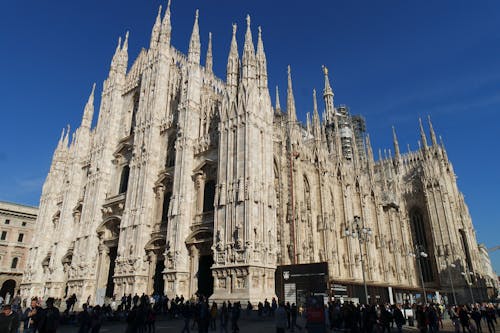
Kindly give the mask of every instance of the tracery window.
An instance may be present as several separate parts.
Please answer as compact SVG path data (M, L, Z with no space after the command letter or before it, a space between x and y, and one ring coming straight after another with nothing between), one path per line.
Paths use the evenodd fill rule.
M412 224L413 230L413 236L414 244L421 247L428 255L426 258L422 257L418 259L418 263L422 272L423 276L425 282L430 282L434 280L434 276L432 268L431 259L429 252L429 244L426 231L427 231L427 227L425 222L424 217L420 209L415 208L411 211L410 215L410 219Z

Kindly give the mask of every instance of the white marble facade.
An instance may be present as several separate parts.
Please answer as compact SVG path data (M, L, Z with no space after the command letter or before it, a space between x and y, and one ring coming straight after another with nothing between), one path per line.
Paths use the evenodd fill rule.
M36 241L31 247L22 286L23 296L46 295L57 297L76 293L78 299L98 302L102 294L115 295L163 292L170 296L191 296L209 280L213 300L259 301L274 296L276 265L295 263L328 262L330 281L343 282L361 282L360 255L356 240L344 236L344 229L357 215L375 234L365 246L367 279L371 285L416 288L420 285L415 258L410 255L418 242L431 255L423 266L428 287L440 290L448 288L448 276L443 264L453 262L481 275L482 270L472 222L444 146L437 139L431 124L429 143L421 123L421 147L417 151L401 153L394 131L394 152L384 150L375 161L363 118L350 115L348 108L335 105L327 68L323 69L325 84L323 92L324 112L320 115L316 92L313 93L313 113L305 125L297 122L290 67L285 112L281 109L278 92L273 107L268 86L266 56L260 27L256 49L253 42L251 23L248 16L242 55L238 54L237 39L239 32L234 24L225 80L216 77L212 70L212 48L209 36L205 65L200 64L201 46L197 11L187 57L171 45L171 14L169 4L165 12L160 11L152 30L150 47L142 50L132 65L128 66L128 32L123 42L119 40L107 78L103 85L97 125L92 127L95 85L85 108L80 128L63 132L43 188L36 228Z

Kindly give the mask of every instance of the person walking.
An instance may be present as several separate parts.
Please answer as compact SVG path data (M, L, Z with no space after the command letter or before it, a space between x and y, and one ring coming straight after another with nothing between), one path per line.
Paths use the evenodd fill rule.
M482 333L482 329L481 324L482 315L478 307L476 306L475 306L472 311L471 315L470 315L471 317L474 321L476 325L476 329L478 333Z
M2 312L0 315L0 332L5 333L17 333L17 331L19 327L19 319L17 313L13 312L10 304L7 304L3 306Z
M493 304L490 303L486 309L486 311L485 315L488 327L488 329L490 333L494 333L495 331L496 315L496 311L493 305Z
M469 333L472 333L470 326L470 319L468 311L465 305L462 305L459 310L459 313L458 313L461 326L462 326L463 333L465 333L466 328Z

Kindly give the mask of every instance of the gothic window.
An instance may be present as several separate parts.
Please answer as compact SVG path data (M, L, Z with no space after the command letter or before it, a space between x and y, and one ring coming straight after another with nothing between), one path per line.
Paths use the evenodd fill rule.
M173 194L170 192L166 192L168 193L164 193L163 203L162 210L162 216L161 223L166 223L168 218L168 211L170 203L171 195Z
M216 184L214 180L208 180L205 184L204 190L203 211L204 212L210 212L214 210L215 189Z
M460 237L461 235L461 240L466 259L466 263L469 271L473 271L472 263L471 259L470 252L467 240L467 236L464 229L459 229Z
M0 240L6 240L7 235L7 231L2 231L0 238Z
M128 165L125 165L122 170L119 189L119 194L124 193L127 191L129 178L130 168Z
M171 134L168 138L168 143L166 161L166 166L167 168L172 167L175 165L175 134Z
M18 242L23 242L24 236L23 232L22 234L21 232L18 236Z
M425 252L427 252L428 256L418 259L418 263L422 272L423 276L425 282L432 282L434 279L432 267L431 262L431 257L429 253L429 244L426 231L427 231L427 227L422 212L418 209L413 209L410 214L410 219L412 224L413 230L413 240L415 245L422 247Z
M311 210L311 205L310 188L309 183L306 176L304 176L304 198L307 210Z
M134 96L133 101L133 105L131 123L130 130L129 134L132 135L133 133L133 131L136 125L137 112L139 107L139 95L137 92Z
M12 259L11 268L12 269L16 269L18 264L18 260L20 260L16 257Z

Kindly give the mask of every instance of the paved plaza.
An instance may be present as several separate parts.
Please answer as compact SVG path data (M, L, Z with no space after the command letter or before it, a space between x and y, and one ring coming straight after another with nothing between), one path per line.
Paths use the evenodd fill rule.
M275 333L276 331L274 319L269 317L259 317L255 314L250 315L252 316L242 315L241 321L239 321L240 333ZM184 322L182 319L174 319L170 320L160 316L156 323L156 333L173 332L181 332ZM105 322L100 331L103 333L111 333L126 332L126 323L122 321L120 322ZM60 327L59 332L62 333L74 333L78 332L78 326L65 325ZM440 332L454 332L452 324L450 320L443 320L444 327ZM413 333L418 331L417 327L405 326L404 328L404 332ZM297 322L301 327L305 326L305 318L298 318ZM220 333L221 331L217 321L217 328L215 331L209 330L209 332ZM198 328L191 329L192 325L191 321L190 328L190 332L194 333L198 332ZM485 321L482 328L484 333L488 332ZM308 331L305 329L301 330L297 329L294 331L304 333ZM496 332L500 332L500 325L496 325ZM231 332L230 323L227 326L228 332ZM391 333L396 333L397 331L396 327L394 327ZM328 331L338 333L341 331ZM291 332L289 329L287 332Z

